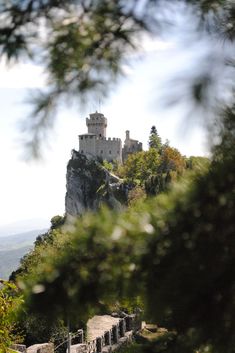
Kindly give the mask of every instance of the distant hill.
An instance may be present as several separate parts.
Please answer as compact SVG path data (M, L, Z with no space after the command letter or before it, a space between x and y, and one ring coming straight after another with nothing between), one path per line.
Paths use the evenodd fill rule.
M41 230L35 230L23 233L1 237L0 240L0 278L7 279L13 270L17 269L21 258L26 254L33 248L33 244L37 236L46 232L46 228Z
M0 227L0 237L4 237L10 235L24 233L31 231L31 230L49 228L50 226L50 221L48 218L47 220L39 218L34 218L36 219L30 219L18 221L13 222L9 224L1 224Z

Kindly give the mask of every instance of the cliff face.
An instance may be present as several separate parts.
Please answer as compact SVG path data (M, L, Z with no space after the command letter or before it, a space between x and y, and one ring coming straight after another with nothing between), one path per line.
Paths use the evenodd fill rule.
M88 210L96 211L102 204L106 204L109 208L117 209L121 209L121 202L117 199L122 199L123 195L120 187L121 183L119 179L113 175L112 175L97 161L88 159L87 157L74 150L70 161L68 162L66 179L67 183L66 187L67 189L65 200L65 206L66 214L72 216L77 216L82 214Z

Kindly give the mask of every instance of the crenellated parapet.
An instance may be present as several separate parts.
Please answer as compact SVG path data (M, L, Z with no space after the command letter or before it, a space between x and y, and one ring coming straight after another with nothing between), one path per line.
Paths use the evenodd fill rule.
M107 119L103 114L96 111L95 113L89 114L89 118L86 118L86 124L88 129L87 133L79 135L79 152L85 155L89 158L98 158L109 161L118 161L120 164L130 153L134 153L142 150L142 143L136 140L130 139L130 131L126 131L126 138L124 148L122 148L122 142L120 138L116 138L106 137Z

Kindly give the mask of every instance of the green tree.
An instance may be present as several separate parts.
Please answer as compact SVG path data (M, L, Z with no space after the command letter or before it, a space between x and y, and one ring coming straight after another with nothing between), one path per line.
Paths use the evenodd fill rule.
M144 188L139 186L135 186L134 188L129 191L128 196L128 205L131 206L135 205L135 204L141 200L144 200L146 197L146 193Z
M111 172L112 172L114 168L113 163L109 162L106 160L104 160L103 163L102 163L105 168L106 169Z
M67 327L62 320L57 319L52 323L50 319L41 313L34 314L29 312L25 307L17 317L17 326L23 335L22 343L28 346L39 343L43 343L51 341L57 345L66 340L67 332ZM57 215L51 218L51 227L46 233L39 235L34 243L34 249L27 254L21 259L20 264L17 270L13 271L10 277L11 285L16 288L14 283L22 283L22 281L32 270L34 268L43 261L47 249L49 248L53 251L57 251L61 247L61 243L59 239L60 233L65 221L65 217ZM23 294L18 290L18 296ZM78 329L79 327L75 326L70 328ZM78 321L76 325L80 325ZM14 342L16 341L14 336Z
M161 164L159 170L164 173L167 173L171 171L175 171L179 174L182 174L183 170L185 170L186 166L186 158L182 156L180 152L175 148L170 147L168 146L163 149L161 156Z
M39 260L48 244L52 244L55 248L58 244L57 243L57 236L65 222L65 217L57 215L51 218L51 227L46 233L38 235L34 243L34 249L25 255L20 261L20 265L16 270L12 272L9 278L10 281L15 282L17 277L27 274L33 266L35 266Z
M60 315L76 312L84 316L90 311L100 311L105 303L126 295L141 293L151 318L163 322L176 331L177 339L171 347L171 352L213 351L213 353L234 353L234 287L234 233L235 229L234 218L235 163L234 148L234 108L221 113L222 102L216 99L216 110L208 98L219 71L211 68L215 58L208 55L205 62L206 73L198 73L189 81L188 95L194 103L214 112L220 117L221 126L216 126L215 137L220 137L221 143L213 148L214 156L209 170L195 177L193 181L184 181L170 192L144 204L141 211L132 210L119 215L103 210L98 216L86 215L78 222L74 234L58 236L58 247L47 245L44 254L23 280L28 305L33 309ZM38 142L41 136L37 128L43 124L48 128L52 120L48 120L48 113L64 95L74 96L104 87L119 71L122 61L138 32L143 31L155 33L162 22L156 19L159 1L147 1L143 11L138 11L140 0L124 6L122 1L75 2L71 1L23 1L17 3L13 0L0 5L3 22L0 31L0 44L2 50L10 59L29 50L33 32L25 30L35 23L35 34L40 32L39 20L46 19L48 34L44 53L51 84L47 92L36 97L36 117L31 126L38 132L31 138ZM192 1L196 7L195 16L200 16L199 7L209 12L209 17L203 12L198 26L212 33L213 38L235 39L234 4L230 1ZM230 77L234 76L232 53L230 60L218 60L220 69L229 66ZM220 80L218 90L234 94L233 86L229 87ZM74 8L79 5L78 18L74 18Z
M14 343L20 343L22 340L20 333L17 333L17 326L16 321L17 313L23 303L22 297L19 296L19 292L16 286L11 283L6 281L0 280L0 352L5 353L9 352L10 346Z
M121 173L120 175L128 181L126 182L143 186L145 182L151 175L156 175L157 171L160 164L160 156L158 151L154 148L151 148L147 151L143 151L131 154L128 157L120 171Z
M156 195L165 190L171 180L176 180L179 175L181 175L186 168L186 160L177 149L167 146L163 147L160 152L158 149L152 147L147 151L143 151L129 155L123 166L118 171L120 176L125 179L129 183L135 185L139 185L145 188L146 193L149 195Z
M64 311L72 314L74 310L80 317L95 312L103 312L104 304L112 302L126 296L141 295L144 299L145 307L149 318L177 332L177 338L169 352L193 352L211 345L213 353L234 353L234 280L233 272L235 247L233 234L235 229L234 218L234 164L232 159L214 164L213 168L204 175L197 175L194 180L182 181L167 195L163 194L156 199L143 204L142 208L131 210L119 215L104 211L97 215L85 215L77 224L75 233L66 238L62 252L53 252L47 248L46 259L25 280L30 308L52 312L57 315L62 315ZM37 294L36 289L39 284L41 289Z
M162 143L161 138L159 135L155 126L152 126L151 129L149 139L149 143L148 141L149 148L154 148L159 152L161 152L162 147Z
M97 215L86 214L78 221L74 233L60 239L61 249L45 248L44 259L24 278L27 303L32 310L44 310L57 315L75 312L84 317L89 313L103 312L104 305L126 297L142 296L147 317L175 331L175 338L167 349L168 353L182 352L188 353L199 352L234 353L235 339L233 334L235 327L234 310L235 286L233 273L235 254L234 192L235 188L235 153L234 146L235 117L233 109L225 110L223 118L224 126L220 135L221 144L214 148L214 157L209 168L192 173L173 186L170 191L123 213L117 214L104 209Z

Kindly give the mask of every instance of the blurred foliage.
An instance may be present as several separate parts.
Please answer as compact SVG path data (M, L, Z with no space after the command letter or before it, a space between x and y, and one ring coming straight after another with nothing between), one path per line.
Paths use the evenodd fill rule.
M234 192L235 188L235 150L230 146L230 154L226 153L229 144L234 142L235 121L232 109L224 114L220 143L215 149L213 161L209 168L190 173L172 186L169 191L118 214L102 209L98 215L86 214L77 221L74 231L70 234L57 235L61 247L47 247L44 252L44 256L21 282L21 286L25 289L27 304L32 311L46 312L51 316L71 315L75 312L77 317L84 317L95 312L104 312L105 306L123 298L142 297L144 304L146 318L176 332L176 337L165 351L169 353L182 352L187 353L213 351L213 353L234 353L234 331L235 327L234 310L235 286L234 282L235 254ZM157 352L153 346L152 351Z
M22 304L21 306L21 310L17 318L17 326L22 334L22 342L27 346L39 343L53 342L56 346L65 340L67 336L67 328L62 320L55 320L52 324L46 315L30 313ZM51 227L47 232L38 236L35 241L34 245L34 249L24 256L20 261L20 265L16 271L13 271L10 277L11 284L9 285L16 288L13 282L16 282L16 278L21 278L27 275L38 263L44 259L44 254L45 250L48 246L59 249L59 245L57 239L58 234L61 232L60 228L64 225L65 217L57 215L51 218ZM22 294L18 288L15 296L19 299Z
M135 48L135 37L139 31L144 29L147 25L138 14L137 4L141 1L132 1L127 4L123 1L105 0L94 1L84 0L68 0L64 1L52 0L24 0L17 2L12 0L0 2L0 54L10 62L28 56L37 63L42 63L47 74L47 88L43 91L36 91L30 99L34 107L31 119L27 119L22 127L24 133L26 146L33 155L38 157L40 153L40 143L44 141L49 129L53 127L57 105L62 101L67 101L71 98L78 99L85 104L89 92L98 92L99 96L107 94L110 84L114 84L116 77L122 73L121 63L124 57Z
M235 111L233 105L222 110L218 103L216 112L220 119L216 126L216 140L213 152L212 163L203 170L199 167L196 173L190 173L156 198L140 203L120 214L103 209L97 214L87 214L78 219L72 231L53 230L53 242L43 242L34 249L34 258L29 257L25 271L18 275L18 283L24 291L27 307L33 312L47 315L48 319L74 317L85 318L94 313L102 312L116 301L141 297L146 311L146 317L174 331L176 335L171 344L162 347L162 352L175 353L211 352L216 353L235 353L235 281L235 237L234 205L235 195ZM2 20L0 30L0 48L10 59L34 50L32 44L39 33L41 20L45 20L46 38L43 44L43 52L49 75L49 88L39 112L46 112L49 105L53 107L60 96L82 94L95 89L100 89L120 72L120 65L127 51L134 47L134 40L139 31L156 32L159 28L159 21L156 17L159 1L147 0L143 8L140 1L45 1L27 0L17 3L13 0L0 4ZM213 35L231 40L235 33L235 10L233 1L191 0L197 9L202 8L204 12L195 11L196 16L201 16L200 25ZM170 157L174 156L173 172L182 171L185 161L167 145L164 164L162 158L154 148L131 156L133 168L126 169L127 177L135 183L143 186L143 180L152 176L161 165L168 169ZM206 93L211 87L212 79L208 73L205 77L197 78L191 86L196 104L207 103ZM146 350L156 352L156 347L152 346ZM188 162L193 165L195 159ZM232 65L227 62L223 65Z
M16 321L17 314L21 305L23 301L22 297L18 295L19 291L18 288L13 284L6 281L0 280L0 352L5 353L9 352L9 347L14 343L20 343L22 340L21 334L17 326Z
M200 156L192 156L186 159L186 164L187 168L192 169L190 170L195 170L208 169L210 165L211 162L209 158Z

